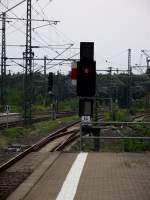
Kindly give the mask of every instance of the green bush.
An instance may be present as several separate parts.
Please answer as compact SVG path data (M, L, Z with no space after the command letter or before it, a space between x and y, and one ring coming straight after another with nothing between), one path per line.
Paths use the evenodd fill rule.
M129 114L127 110L123 109L119 109L117 112L116 117L116 121L128 121Z
M22 127L14 127L16 128L5 129L3 134L7 139L8 137L8 141L11 142L16 142L16 140L22 138L26 135L27 135L28 131L28 130Z
M122 145L124 145L124 151L129 152L137 152L144 151L148 150L146 151L150 150L150 141L133 140L131 139L125 139Z
M33 105L32 107L32 111L35 112L39 112L42 111L40 112L46 111L50 109L49 107L45 107L44 105Z
M63 124L67 124L74 121L79 119L78 116L69 116L71 117L66 117L59 119L54 120L50 120L33 124L30 128L17 127L13 128L9 128L1 131L0 138L0 147L1 147L10 143L18 142L23 141L24 141L25 138L31 138L32 141L32 138L42 138L42 137L47 135L52 131L58 128Z
M132 104L132 105L130 109L130 111L134 114L136 114L138 112L142 113L143 112L150 112L150 105L145 103L145 99L143 98L139 99L138 99L133 103Z
M110 120L115 121L128 121L129 117L128 111L125 109L114 108L112 112L105 112L104 115L106 121L112 121Z
M59 105L59 111L77 111L79 105L78 104L78 99L76 98L70 98L72 99L68 99L60 102Z

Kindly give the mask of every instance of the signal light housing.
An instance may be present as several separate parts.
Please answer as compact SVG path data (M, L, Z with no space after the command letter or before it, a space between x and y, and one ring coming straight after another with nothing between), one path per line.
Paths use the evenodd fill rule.
M90 97L95 96L96 79L96 62L90 59L83 59L85 60L80 60L77 64L77 95L83 97Z
M93 99L80 98L79 103L79 116L88 116L93 117Z
M53 74L54 73L50 72L48 78L48 93L51 93L53 88Z

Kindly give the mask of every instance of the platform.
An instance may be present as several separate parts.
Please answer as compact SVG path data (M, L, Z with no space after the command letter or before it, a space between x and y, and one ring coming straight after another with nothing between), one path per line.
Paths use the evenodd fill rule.
M48 160L46 160L37 168L38 172L35 178L36 180L35 184L30 184L31 177L27 178L26 183L24 183L18 187L8 198L8 200L16 200L20 199L29 200L73 200L71 199L78 200L150 200L150 153L78 153L80 154L72 153L62 153L56 157L53 163L50 158L55 155L50 155ZM46 166L47 163L47 167L44 173L37 178L41 169ZM33 183L34 176L32 175L32 183ZM22 194L21 191L25 191ZM28 189L25 188L28 186Z
M18 121L22 119L22 117L20 113L0 113L0 125L1 123L14 122Z

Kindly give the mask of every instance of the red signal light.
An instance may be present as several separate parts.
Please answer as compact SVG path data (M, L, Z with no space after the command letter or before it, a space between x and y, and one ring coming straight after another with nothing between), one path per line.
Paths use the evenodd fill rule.
M89 74L90 70L88 67L85 67L84 69L84 73L87 74Z
M86 59L88 60L80 60L77 64L77 95L81 97L90 97L95 95L96 81L96 62L92 60Z

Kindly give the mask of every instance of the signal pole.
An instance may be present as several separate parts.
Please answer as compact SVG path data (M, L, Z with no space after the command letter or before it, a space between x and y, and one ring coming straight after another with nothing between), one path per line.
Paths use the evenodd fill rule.
M44 97L45 95L44 100L44 104L46 105L47 89L47 83L46 70L47 60L45 59L47 59L45 55L44 57L44 91L45 89L44 93Z
M147 64L147 69L146 73L147 73L149 77L150 75L150 60L147 56L146 60Z
M131 63L131 49L128 49L128 69L130 75L132 70Z
M128 49L128 98L127 103L128 101L128 107L130 107L131 101L131 77L132 73L131 60L131 49Z
M110 112L111 114L113 110L112 109L113 102L112 93L113 88L112 85L112 67L109 67L109 68L108 72L109 70L110 83L109 91L111 91L109 93L110 97L109 95L110 101L110 107L109 110L110 108Z
M6 14L4 13L2 13L2 43L1 58L1 82L0 86L1 84L0 90L1 88L0 104L1 104L3 108L6 103L6 89L5 91L6 83Z
M26 49L24 53L25 63L25 70L24 87L24 115L25 125L30 125L32 122L32 88L33 90L32 81L33 75L32 68L32 63L34 55L34 54L32 51L32 42L31 44L32 38L32 28L31 30L32 25L31 22L32 22L31 18L32 14L31 9L31 0L27 0L27 8L26 25Z

